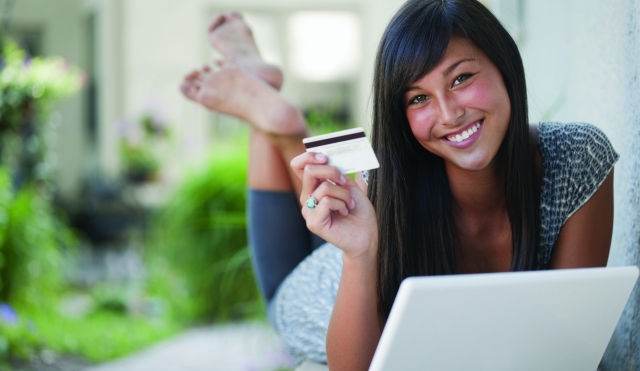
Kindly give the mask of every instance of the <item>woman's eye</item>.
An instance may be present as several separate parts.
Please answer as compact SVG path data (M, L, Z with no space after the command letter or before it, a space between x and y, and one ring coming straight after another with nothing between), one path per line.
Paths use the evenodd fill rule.
M454 79L453 86L459 85L460 84L464 82L473 75L468 73L466 74L462 74L458 76Z
M417 96L416 96L412 99L409 101L409 105L418 104L422 103L422 102L426 101L427 98L426 95L419 95Z

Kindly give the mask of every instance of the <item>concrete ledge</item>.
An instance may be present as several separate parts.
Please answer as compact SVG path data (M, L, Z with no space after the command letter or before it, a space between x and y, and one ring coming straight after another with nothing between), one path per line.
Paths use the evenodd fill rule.
M322 364L306 361L296 368L294 371L329 371L328 367L326 364Z

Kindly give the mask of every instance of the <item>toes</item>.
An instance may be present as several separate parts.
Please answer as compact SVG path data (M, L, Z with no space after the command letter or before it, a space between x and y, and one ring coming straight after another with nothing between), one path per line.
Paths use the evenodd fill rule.
M185 81L179 86L180 90L187 98L192 100L196 100L197 94L199 90L200 89L193 84Z
M224 23L229 22L236 20L242 20L242 16L240 13L233 11L226 12L220 13L213 17L207 29L208 33L210 33L224 24Z
M200 78L200 73L198 70L194 70L185 76L185 79L189 80L193 80L198 78L199 76Z
M227 20L227 18L226 13L220 13L213 17L207 29L208 33L212 32L217 28L224 24Z
M222 69L226 69L234 67L236 67L236 64L233 62L226 59L217 59L219 60L215 60L215 64Z
M229 20L234 20L232 19L238 20L243 19L241 14L239 12L233 11L231 11L227 13L227 16Z

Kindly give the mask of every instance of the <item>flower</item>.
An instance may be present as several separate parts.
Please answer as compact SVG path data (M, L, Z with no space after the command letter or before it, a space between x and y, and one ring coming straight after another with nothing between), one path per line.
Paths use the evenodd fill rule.
M18 316L11 306L9 304L5 303L1 303L0 306L0 319L5 322L9 323L14 324L18 322Z

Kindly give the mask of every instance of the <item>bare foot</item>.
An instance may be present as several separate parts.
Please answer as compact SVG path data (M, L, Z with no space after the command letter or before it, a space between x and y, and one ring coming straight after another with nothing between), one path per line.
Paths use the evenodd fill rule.
M293 136L297 137L306 135L307 130L305 121L300 111L280 95L278 91L259 78L239 67L226 62L221 71L212 71L208 66L200 70L194 70L185 76L179 90L187 97L211 110L236 117L248 122L263 132L279 136Z
M209 41L211 46L219 50L226 59L242 67L247 69L257 76L265 81L277 90L281 88L283 77L282 73L278 67L273 65L267 64L262 58L258 50L251 30L242 18L240 14L233 12L225 12L214 17L208 27L207 32Z

